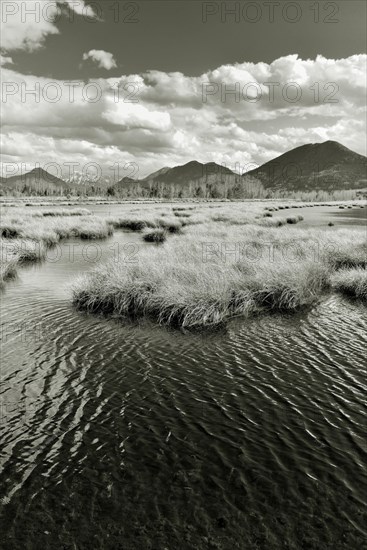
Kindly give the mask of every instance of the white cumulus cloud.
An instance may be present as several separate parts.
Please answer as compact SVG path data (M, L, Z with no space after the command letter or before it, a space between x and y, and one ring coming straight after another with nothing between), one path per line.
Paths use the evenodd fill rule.
M98 19L91 6L86 5L84 0L3 0L1 3L1 33L0 46L3 51L22 50L33 51L41 48L46 37L49 35L60 34L56 25L62 14L62 6L68 6L72 14L75 13L86 18Z
M2 68L3 163L30 163L35 160L43 164L57 159L61 162L99 162L111 174L111 162L125 163L136 162L139 167L139 177L165 166L182 164L190 160L224 162L229 168L244 172L244 165L251 168L302 144L334 139L359 153L365 154L366 115L366 55L356 55L341 59L328 59L322 56L304 60L295 55L278 58L271 63L239 63L218 67L199 76L189 76L179 72L150 71L143 73L76 83L55 80L23 74L11 69L11 65ZM250 87L247 95L241 92L250 83L257 83L260 96L253 102ZM295 94L295 83L301 92L296 102L292 99ZM269 90L269 83L274 83L273 95ZM232 92L238 88L238 97ZM287 94L287 84L292 85Z
M83 61L90 59L97 63L99 67L108 70L118 67L112 53L101 50L97 50L93 49L88 52L83 54Z

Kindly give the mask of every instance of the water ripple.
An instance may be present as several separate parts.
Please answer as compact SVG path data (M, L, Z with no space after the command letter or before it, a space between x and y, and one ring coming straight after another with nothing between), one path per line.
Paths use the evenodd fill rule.
M2 332L3 336L2 411L2 511L6 548L172 548L187 549L215 547L223 549L282 548L363 548L366 522L365 435L366 394L365 339L367 321L365 309L339 297L328 297L313 310L293 317L270 316L246 321L236 319L223 332L190 334L159 328L145 321L134 325L81 314L71 308L65 291L51 292L63 265L26 270L22 280L11 284L3 297Z

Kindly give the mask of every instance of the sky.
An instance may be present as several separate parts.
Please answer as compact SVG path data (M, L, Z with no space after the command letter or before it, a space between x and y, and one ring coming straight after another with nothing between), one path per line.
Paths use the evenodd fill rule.
M8 176L39 166L65 178L84 178L95 175L114 180L127 176L142 177L165 166L173 166L193 160L221 163L240 173L253 168L299 145L333 139L362 154L366 154L366 2L362 0L320 1L247 1L203 2L198 0L132 1L101 0L94 2L87 0L1 0L1 97L2 132L1 136L2 174Z

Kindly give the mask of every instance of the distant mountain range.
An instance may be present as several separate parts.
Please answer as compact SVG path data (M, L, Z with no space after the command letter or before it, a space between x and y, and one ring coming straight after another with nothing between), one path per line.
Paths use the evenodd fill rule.
M335 141L327 141L323 143L308 144L295 148L255 169L240 176L224 166L212 162L204 164L197 161L191 161L183 165L172 167L165 167L139 180L126 177L107 189L106 182L86 183L67 182L50 174L41 168L37 168L23 175L1 178L0 187L2 194L10 194L14 192L22 194L54 195L63 194L106 194L127 197L139 196L154 197L189 197L236 198L247 197L251 198L270 196L275 193L292 194L299 192L306 193L311 192L367 189L367 170L366 157L356 153Z
M255 169L239 176L228 168L213 162L205 164L195 161L171 168L165 167L138 181L125 178L112 187L116 195L130 195L134 189L141 194L145 192L163 192L168 197L170 192L175 196L200 196L200 191L203 196L256 197L267 196L273 193L288 194L326 191L330 193L334 191L367 189L367 169L366 158L335 141L327 141L323 143L308 144L295 148Z
M87 188L90 189L91 184L71 182L68 182L58 177L51 174L43 169L39 167L27 173L17 175L6 178L1 178L0 183L0 190L2 194L20 193L26 195L65 195L85 192ZM96 185L96 191L102 188ZM103 191L106 192L106 184Z
M186 164L170 168L165 167L155 172L140 180L133 180L130 178L124 178L114 185L110 192L122 196L142 196L187 197L221 196L223 186L233 187L237 181L241 187L241 176L235 173L229 169L213 162L204 164L197 161L191 161Z

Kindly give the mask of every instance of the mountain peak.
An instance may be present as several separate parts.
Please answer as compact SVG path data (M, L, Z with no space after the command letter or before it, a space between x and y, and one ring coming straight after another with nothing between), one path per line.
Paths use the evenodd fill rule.
M33 175L41 177L57 177L55 176L54 176L45 170L40 167L36 167L28 172L26 175Z
M306 144L295 148L266 163L258 168L247 173L259 179L265 187L276 189L284 189L290 191L310 191L346 189L355 189L366 187L366 157L355 152L334 140L329 140L322 142Z
M331 149L347 151L352 151L343 145L339 142L334 140L326 140L326 141L319 143L312 144L318 146L325 149Z

